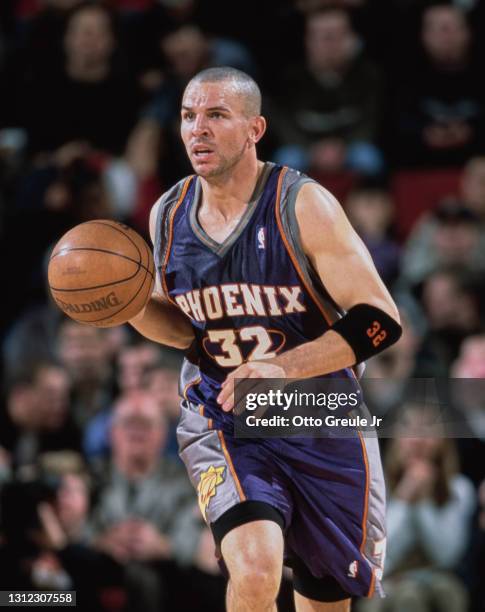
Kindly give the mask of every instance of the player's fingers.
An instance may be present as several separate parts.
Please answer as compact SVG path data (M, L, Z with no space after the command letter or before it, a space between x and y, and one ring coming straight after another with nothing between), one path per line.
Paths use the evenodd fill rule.
M222 405L222 408L224 412L229 412L233 409L234 403L234 395L232 392L229 397L226 399Z
M221 403L224 411L229 411L235 409L235 394L237 389L242 382L247 383L243 389L243 393L245 394L251 391L253 387L259 384L260 377L259 373L246 369L245 372L241 371L237 374L237 378L233 378L234 385L229 385L222 390L224 394ZM239 403L242 403L243 397L239 397ZM253 384L249 383L249 379L254 379ZM239 413L241 410L241 406L238 406Z
M217 398L217 402L222 405L232 391L233 384L229 385L227 385L221 389L221 391Z
M243 364L234 370L230 373L228 375L221 385L221 393L218 397L219 404L220 403L219 399L224 391L227 389L232 390L234 378L240 377L238 378L244 377L244 371L247 365Z

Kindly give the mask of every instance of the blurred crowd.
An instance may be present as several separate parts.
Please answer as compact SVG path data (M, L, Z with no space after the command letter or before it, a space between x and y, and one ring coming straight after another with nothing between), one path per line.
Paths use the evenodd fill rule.
M46 289L46 264L52 244L74 224L101 217L123 220L147 237L149 208L164 189L191 171L178 136L180 95L189 79L204 67L230 65L252 74L261 86L269 127L259 157L295 167L318 180L338 197L400 308L404 332L397 345L368 362L364 382L379 379L386 384L367 386L369 407L378 414L406 409L392 439L382 442L388 499L388 557L384 579L387 599L355 603L356 609L371 612L479 612L485 609L485 393L462 392L449 399L464 416L465 431L458 439L427 429L437 418L409 394L410 381L418 379L485 379L485 84L480 65L485 39L485 3L477 0L434 2L423 0L283 0L233 2L190 0L5 0L0 3L0 205L2 316L0 324L2 383L0 414L0 588L5 589L77 589L79 602L101 611L148 610L223 610L224 587L210 534L198 511L196 496L177 455L178 377L181 354L146 342L127 326L106 330L82 326L64 318L51 302ZM281 593L281 610L292 610L286 580Z

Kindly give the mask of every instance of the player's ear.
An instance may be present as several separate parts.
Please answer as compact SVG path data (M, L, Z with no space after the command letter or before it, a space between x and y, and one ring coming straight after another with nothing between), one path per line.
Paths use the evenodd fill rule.
M249 139L252 144L256 144L263 136L266 130L266 121L264 117L259 115L252 118L251 123L249 135Z

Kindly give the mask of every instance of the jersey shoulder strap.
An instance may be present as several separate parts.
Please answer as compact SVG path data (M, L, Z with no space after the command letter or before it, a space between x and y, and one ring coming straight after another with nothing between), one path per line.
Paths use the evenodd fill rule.
M283 168L282 172L286 172L281 179L280 197L277 203L277 216L279 216L279 228L291 259L300 276L303 283L329 325L336 321L344 312L332 298L323 285L322 281L304 251L302 244L299 227L296 215L296 203L298 195L302 186L308 183L318 184L316 181L296 170Z
M155 265L158 269L164 266L166 255L170 248L171 237L171 230L173 222L173 218L177 208L183 201L194 176L191 175L179 181L170 189L163 194L155 204L158 208L156 219L155 231L154 250Z
M287 167L283 167L281 171L282 172L279 204L282 215L289 205L294 208L294 205L299 191L304 184L309 183L316 183L316 181L303 173L294 169Z

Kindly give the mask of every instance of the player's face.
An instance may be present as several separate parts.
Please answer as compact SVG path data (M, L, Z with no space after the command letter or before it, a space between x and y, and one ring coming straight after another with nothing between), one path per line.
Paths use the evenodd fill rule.
M195 172L205 178L221 176L228 172L242 160L254 141L250 139L254 121L246 115L244 104L233 88L230 82L219 82L215 83L195 83L189 86L185 92L182 104L181 119L181 135L188 155Z

